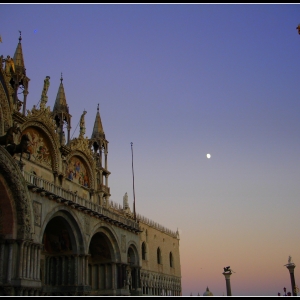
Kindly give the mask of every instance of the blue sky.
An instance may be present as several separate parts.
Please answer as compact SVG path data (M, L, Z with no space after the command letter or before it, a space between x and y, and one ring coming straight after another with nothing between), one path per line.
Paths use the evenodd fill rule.
M131 159L131 142L133 142L136 207L137 212L175 231L178 227L181 234L180 247L183 295L202 295L207 286L216 295L226 294L225 280L222 274L223 267L230 265L234 271L231 281L233 295L256 295L271 296L283 291L284 285L290 290L289 274L284 266L290 254L296 264L300 261L299 220L300 87L299 83L300 59L300 36L296 29L300 21L300 6L296 4L136 4L81 4L77 5L41 4L2 4L0 8L0 54L13 56L21 29L23 51L27 75L30 79L27 109L39 102L45 77L51 76L47 104L53 108L62 73L66 96L72 118L71 136L77 137L79 133L78 123L82 112L86 110L86 135L91 136L98 102L103 126L109 144L108 167L111 173L109 180L112 200L121 204L124 193L128 192L130 205L133 201ZM296 266L295 273L296 285L300 275ZM212 154L207 160L206 153Z

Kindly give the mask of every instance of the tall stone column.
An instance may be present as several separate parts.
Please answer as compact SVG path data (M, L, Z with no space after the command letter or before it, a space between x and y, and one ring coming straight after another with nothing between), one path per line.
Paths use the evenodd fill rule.
M74 285L78 285L78 255L76 255L78 254L74 255L74 260L75 266L74 270L75 268L74 273Z
M107 289L108 289L108 265L106 264L104 264L104 268L105 280L104 288Z
M0 284L3 280L4 274L5 273L4 270L4 257L5 243L3 239L0 243Z
M71 275L72 277L71 270L71 256L67 256L67 263L68 261L67 266L67 280L68 278L67 284L70 285L71 285Z
M289 263L285 265L289 271L290 275L292 291L293 296L297 296L296 284L295 283L294 270L296 266L294 263L290 262Z
M35 244L32 244L30 248L31 248L30 253L30 265L29 278L32 279L33 279L34 268L35 252Z
M8 258L7 275L7 283L10 283L11 282L12 272L12 267L13 245L15 241L16 240L9 240L7 241L9 245L8 246Z
M40 275L40 271L41 253L42 247L40 244L37 248L37 258L36 277L37 280L41 280Z
M231 270L229 268L228 271L223 270L225 271L222 274L224 275L226 282L227 297L228 296L232 296L231 287L230 281L230 277L232 274Z
M26 277L27 261L28 244L27 242L26 242L24 243L23 254L23 258L22 273L22 277L24 278Z
M20 279L22 278L22 274L23 258L23 254L24 244L24 240L20 240L18 241L19 251L19 259L18 274L18 278Z
M50 265L50 258L49 256L45 256L45 280L44 278L45 285L49 285L49 281Z
M88 259L90 255L86 255L85 258L85 280L86 278L85 283L85 285L89 285L89 274L88 263Z
M101 287L101 279L102 281L101 274L101 264L98 264L97 267L97 275L98 273L97 278L98 278L97 287L95 288L100 289Z
M117 267L115 263L112 263L112 289L115 290L117 289Z
M26 266L26 278L30 278L30 261L31 255L30 257L31 253L31 244L30 242L27 246L27 251Z

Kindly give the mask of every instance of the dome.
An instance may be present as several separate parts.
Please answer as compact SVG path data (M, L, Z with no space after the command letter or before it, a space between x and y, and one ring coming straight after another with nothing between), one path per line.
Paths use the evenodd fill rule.
M204 291L203 296L213 296L213 294L210 290L209 292L209 288L207 286L205 293Z

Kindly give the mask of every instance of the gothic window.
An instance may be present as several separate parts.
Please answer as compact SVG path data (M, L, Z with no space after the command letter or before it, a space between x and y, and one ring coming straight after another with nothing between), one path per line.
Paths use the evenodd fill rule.
M170 267L173 268L174 267L173 260L173 256L171 251L169 255Z
M146 260L146 246L144 241L142 244L142 260Z
M160 248L157 248L157 263L160 264L161 264L161 252Z

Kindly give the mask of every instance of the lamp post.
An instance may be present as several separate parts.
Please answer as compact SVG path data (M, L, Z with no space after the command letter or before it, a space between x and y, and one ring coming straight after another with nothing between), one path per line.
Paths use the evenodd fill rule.
M287 264L283 266L286 266L289 271L290 275L292 291L293 296L297 296L297 292L298 290L295 283L294 270L296 266L292 261L292 259L290 255L288 259L288 264Z

